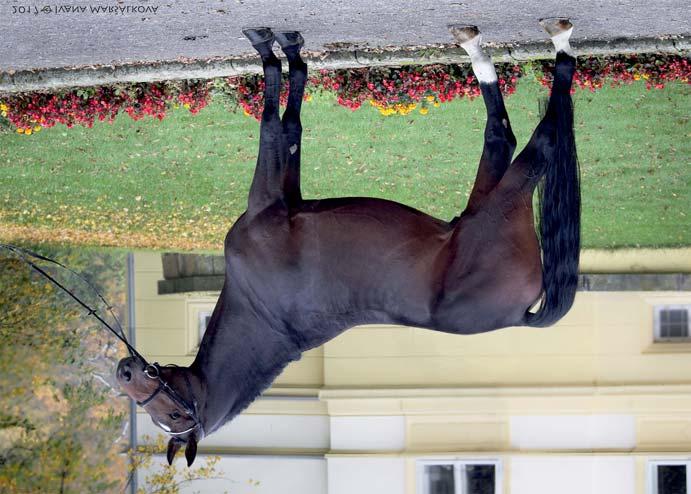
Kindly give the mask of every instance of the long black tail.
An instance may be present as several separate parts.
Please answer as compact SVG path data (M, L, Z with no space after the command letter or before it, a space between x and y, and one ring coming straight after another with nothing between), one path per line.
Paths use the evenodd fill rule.
M540 307L536 313L526 311L523 324L534 327L544 327L554 324L568 312L573 303L578 284L578 273L580 246L580 174L575 142L573 123L573 104L569 91L557 91L555 87L550 98L548 112L555 111L557 132L556 149L546 164L545 175L538 187L539 207L539 233L542 255L543 299Z

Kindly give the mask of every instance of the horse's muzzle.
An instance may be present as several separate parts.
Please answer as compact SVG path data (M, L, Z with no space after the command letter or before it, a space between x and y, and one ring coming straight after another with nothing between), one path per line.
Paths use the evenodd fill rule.
M130 382L133 376L135 359L131 357L129 357L121 360L118 365L117 369L116 374L118 381L123 382Z

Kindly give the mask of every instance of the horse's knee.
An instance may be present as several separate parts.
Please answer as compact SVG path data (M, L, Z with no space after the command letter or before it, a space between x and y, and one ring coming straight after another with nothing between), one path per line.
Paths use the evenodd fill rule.
M485 142L494 143L498 143L504 140L514 150L517 142L508 119L506 116L502 118L494 118L487 122L485 129L484 136Z
M491 162L501 163L501 174L508 165L515 151L516 145L516 139L509 125L506 129L500 125L496 125L490 126L488 125L485 130L485 141L483 153L486 159Z

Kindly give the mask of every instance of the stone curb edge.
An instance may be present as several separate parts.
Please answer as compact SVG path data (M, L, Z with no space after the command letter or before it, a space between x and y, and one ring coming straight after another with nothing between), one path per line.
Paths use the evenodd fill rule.
M138 63L118 65L44 69L13 72L0 72L0 93L55 90L65 88L93 86L125 82L147 82L182 79L207 79L262 72L257 57L240 57L219 59ZM311 69L335 69L374 66L397 66L417 64L450 63L469 63L469 58L458 45L439 45L426 47L407 47L396 49L338 51L307 54L305 58ZM677 35L668 37L650 38L618 38L598 40L585 40L572 43L578 55L608 55L642 53L657 53L680 54L687 53L690 49L689 35ZM552 44L547 40L543 42L498 45L488 43L486 47L495 62L521 62L543 59L552 59L554 55Z

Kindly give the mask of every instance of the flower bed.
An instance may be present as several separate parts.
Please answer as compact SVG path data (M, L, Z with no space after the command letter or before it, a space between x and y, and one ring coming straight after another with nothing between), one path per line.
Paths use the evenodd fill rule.
M653 88L663 89L668 82L679 81L685 83L691 83L691 64L688 58L672 55L632 55L628 56L616 56L603 58L591 57L579 59L576 72L574 76L574 92L576 88L587 89L593 92L601 88L607 83L614 87L624 84L630 84L635 81L644 80L648 90ZM551 87L554 61L540 61L533 63L533 68L539 82L545 87Z
M126 114L135 121L149 116L161 120L171 108L182 107L195 114L205 107L214 96L224 100L231 111L242 109L245 115L260 119L263 108L263 79L259 74L218 79L147 83L121 84L48 93L25 93L0 97L0 130L12 129L26 136L57 124L91 127L96 120L112 122L119 114ZM443 103L460 98L476 98L481 92L469 65L430 65L398 68L363 68L329 71L323 70L310 75L304 99L309 101L315 91L333 94L340 105L356 111L367 102L383 115L406 115L417 109L423 115ZM691 82L691 65L687 58L671 55L635 55L600 58L596 57L580 57L573 87L595 91L608 83L614 86L644 80L648 89L660 89L672 81ZM553 62L538 61L522 66L511 64L496 64L502 92L507 96L515 92L518 79L531 71L542 86L551 87ZM283 81L281 104L285 105L287 98L287 81Z
M331 71L322 71L312 81L314 85L322 90L334 93L339 104L352 110L360 108L363 103L367 101L384 115L406 115L419 106L421 113L426 114L430 106L438 107L440 103L463 97L472 98L480 96L480 89L469 65L431 65L396 69L358 69ZM502 91L507 95L515 92L517 80L522 74L520 66L512 64L498 64L497 70Z
M181 82L145 83L103 86L65 91L52 94L38 92L13 95L0 100L0 116L4 117L18 132L26 135L60 124L70 127L77 125L92 127L96 120L112 122L118 114L125 113L135 121L147 116L162 120L170 108L180 106L188 109L192 113L196 113L206 106L210 99L209 85L207 81L185 81Z

